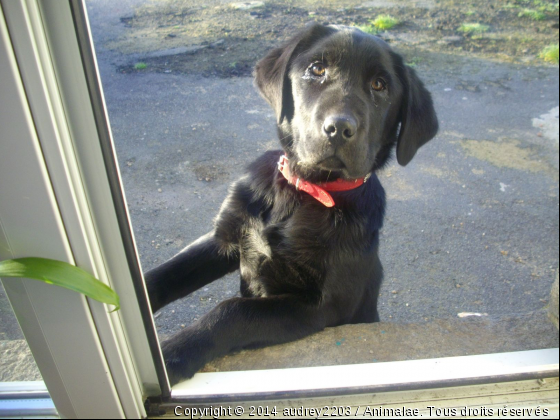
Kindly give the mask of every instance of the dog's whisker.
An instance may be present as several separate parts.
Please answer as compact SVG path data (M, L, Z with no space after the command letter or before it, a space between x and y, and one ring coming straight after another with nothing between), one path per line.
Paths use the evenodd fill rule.
M282 141L288 139L290 137L292 137L292 134L290 134L285 137L280 139L280 141Z

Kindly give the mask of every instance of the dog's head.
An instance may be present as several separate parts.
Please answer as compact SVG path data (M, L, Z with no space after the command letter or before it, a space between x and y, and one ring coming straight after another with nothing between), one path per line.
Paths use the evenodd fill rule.
M307 27L281 47L270 52L256 67L256 83L262 94L276 111L281 143L292 163L292 169L305 179L316 181L339 178L352 179L363 177L385 164L389 157L393 146L397 143L397 160L402 165L408 165L420 147L434 137L438 130L438 123L431 96L412 69L404 65L403 60L381 39L364 33L356 28L319 25L315 24Z

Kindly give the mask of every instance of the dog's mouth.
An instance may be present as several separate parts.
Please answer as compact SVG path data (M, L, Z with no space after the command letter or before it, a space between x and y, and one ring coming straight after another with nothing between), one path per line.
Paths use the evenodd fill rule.
M331 156L331 157L325 159L319 162L317 165L320 169L327 171L340 171L346 168L346 166L343 161L339 158L335 156Z

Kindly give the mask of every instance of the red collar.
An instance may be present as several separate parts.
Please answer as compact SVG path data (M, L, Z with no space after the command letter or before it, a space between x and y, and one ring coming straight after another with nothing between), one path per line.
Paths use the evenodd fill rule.
M354 180L345 180L339 179L333 182L330 182L318 184L312 184L294 175L292 175L288 164L290 160L283 154L278 163L278 169L290 184L294 185L296 189L306 192L327 207L334 207L335 203L332 197L328 192L336 192L349 191L360 187L366 183L370 176Z

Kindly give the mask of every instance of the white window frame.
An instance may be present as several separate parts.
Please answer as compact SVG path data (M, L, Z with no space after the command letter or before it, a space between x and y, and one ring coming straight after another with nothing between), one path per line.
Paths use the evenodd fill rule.
M100 85L98 80L87 80L73 17L74 8L82 7L80 2L23 0L1 0L0 5L0 55L2 98L0 118L0 258L37 256L65 261L84 268L115 289L121 298L121 312L109 313L111 308L73 293L29 280L3 280L4 287L58 412L64 417L88 418L92 415L115 418L139 418L145 416L144 402L148 396L169 394L154 326L146 299L142 308L136 293L145 294L131 278L141 274L128 224L124 198L112 195L116 189L120 189L117 166L112 168L114 176L104 169L114 161L113 150L101 147L108 144L108 120L103 109L94 109L95 104L103 105L103 98L92 87Z
M155 405L232 403L386 393L534 380L558 377L558 349L454 358L375 364L250 372L204 373L171 389L166 376L137 255L111 138L109 124L92 47L85 6L82 0L0 0L0 259L35 256L62 260L82 267L116 290L121 297L121 311L109 314L111 308L72 292L30 280L7 279L2 282L59 415L70 418L144 418L147 414L145 404L147 398L155 396Z

